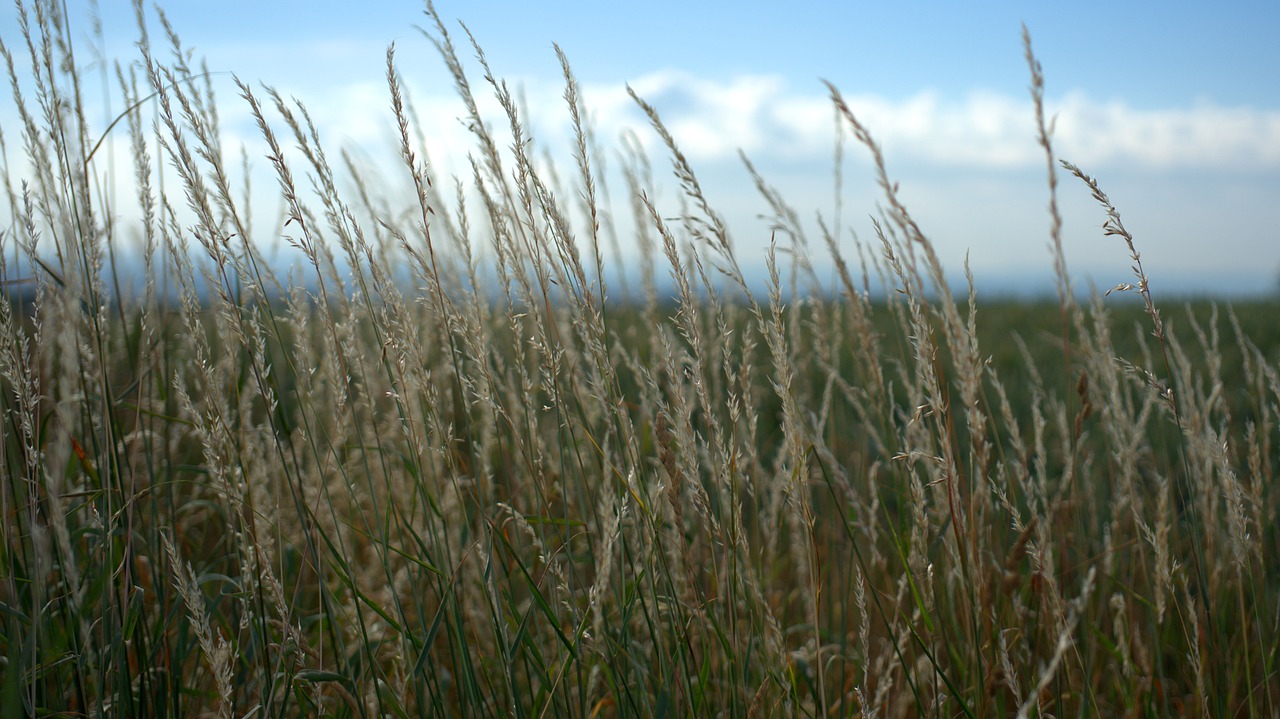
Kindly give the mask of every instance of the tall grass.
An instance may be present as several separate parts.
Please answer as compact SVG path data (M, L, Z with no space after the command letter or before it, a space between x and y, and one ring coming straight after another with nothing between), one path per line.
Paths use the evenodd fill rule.
M430 716L1274 716L1279 707L1280 581L1275 470L1280 377L1276 357L1255 345L1232 309L1189 318L1181 334L1161 315L1132 236L1097 180L1056 158L1043 110L1044 78L1027 42L1035 125L1046 158L1050 257L1058 276L1057 326L1015 341L1025 362L979 341L985 313L973 287L952 288L928 236L904 203L872 132L833 86L837 169L849 139L871 158L884 195L873 242L845 236L837 207L812 238L784 199L748 164L777 227L763 289L748 282L733 239L656 108L632 93L664 146L680 191L669 207L656 202L650 161L633 137L624 143L624 188L610 188L569 62L561 55L573 150L552 164L536 156L523 110L466 32L484 74L468 78L455 35L428 3L426 36L451 72L474 136L465 176L437 179L393 52L387 51L388 114L398 129L402 166L371 171L349 153L330 158L304 105L238 81L239 97L256 119L285 212L262 219L234 148L224 147L212 82L164 22L171 60L159 60L138 4L140 58L115 70L121 125L103 128L88 119L72 23L56 2L18 3L17 28L1 45L20 123L2 134L9 222L0 231L0 280L15 301L0 303L4 544L0 545L0 713L7 715ZM1064 257L1056 198L1062 166L1100 203L1106 233L1128 244L1149 323L1134 341L1119 337L1106 298L1078 301ZM630 305L609 300L617 245L638 246L644 298ZM104 148L126 134L135 179L126 198L107 179ZM301 259L285 271L263 258L260 240L284 235ZM813 241L838 274L838 293L821 292ZM496 96L507 124L494 128L479 114L477 92ZM141 272L125 267L121 253L135 234Z

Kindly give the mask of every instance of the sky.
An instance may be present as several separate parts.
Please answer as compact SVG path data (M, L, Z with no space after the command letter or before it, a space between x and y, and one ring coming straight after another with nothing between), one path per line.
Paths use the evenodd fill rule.
M616 149L622 130L632 127L653 155L656 178L671 202L679 188L658 141L624 90L628 84L656 108L691 161L715 207L726 217L743 265L761 269L771 231L738 153L741 149L805 219L833 213L833 114L824 80L833 84L883 147L889 173L952 276L959 276L967 259L984 290L1023 293L1053 292L1045 158L1037 144L1020 28L1026 24L1045 74L1048 110L1056 116L1055 151L1098 179L1134 235L1155 293L1244 295L1280 292L1280 42L1280 4L1268 2L875 3L795 1L751 10L730 2L438 1L436 8L461 44L461 19L480 43L494 72L523 90L535 136L570 166L570 129L554 42L567 54L604 147ZM460 170L470 147L451 81L431 43L414 26L429 26L421 4L221 0L161 3L186 47L208 60L229 140L254 143L254 130L231 77L272 86L306 103L327 143L356 148L372 158L394 158L393 127L385 81L386 48L395 42L397 64L426 124L431 158L444 172ZM1078 285L1104 289L1132 279L1127 248L1100 230L1104 215L1079 181L1059 173L1066 259ZM870 220L880 200L865 150L846 145L842 221L865 242L874 238ZM137 35L129 2L103 3L103 30L108 56L132 59ZM87 5L70 1L71 18L89 38ZM16 44L13 10L0 17L0 36ZM12 115L7 95L0 102L0 120ZM163 37L151 13L153 45ZM473 86L483 84L473 62ZM496 104L484 106L498 122Z

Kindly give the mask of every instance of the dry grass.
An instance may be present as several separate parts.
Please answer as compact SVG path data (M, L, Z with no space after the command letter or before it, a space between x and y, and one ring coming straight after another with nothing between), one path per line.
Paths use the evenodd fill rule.
M1001 374L978 339L983 316L973 288L951 289L929 239L903 203L872 134L833 86L838 160L849 137L871 156L884 194L876 238L850 262L837 214L821 222L821 241L840 277L838 294L793 292L819 286L802 223L748 162L779 229L763 293L747 282L728 231L654 107L635 97L666 147L681 193L671 208L655 205L649 159L627 142L626 186L615 208L569 64L561 54L574 150L556 166L532 156L521 109L468 35L508 125L486 127L451 33L428 4L429 38L453 74L476 138L468 177L436 179L390 50L386 78L404 165L370 174L346 154L333 166L303 105L240 83L267 148L286 213L267 231L253 223L243 176L221 143L216 101L204 70L187 66L176 32L163 27L176 61L157 60L141 20L141 60L117 71L137 195L110 199L96 149L104 130L86 120L69 25L55 3L36 2L2 43L21 126L3 128L8 223L0 232L0 282L26 301L0 303L0 387L4 388L0 687L4 715L437 716L1274 716L1280 705L1275 459L1280 373L1231 312L1176 334L1158 311L1133 238L1096 180L1064 162L1103 206L1106 232L1129 244L1149 324L1134 352L1121 355L1104 298L1078 303L1063 256L1056 200L1051 202L1049 248L1059 280L1059 328L1021 345L1027 361ZM607 302L606 267L622 244L639 246L645 301L632 307ZM121 293L116 211L136 202L144 286ZM1043 115L1043 78L1026 42L1051 201L1059 167ZM253 239L284 234L302 258L284 277L264 259ZM389 186L412 189L413 211L399 213ZM614 211L632 213L635 236L618 238ZM1241 357L1241 371L1227 378L1221 346ZM673 299L661 302L659 275L669 275ZM1060 367L1031 359L1047 344ZM876 275L892 290L874 298Z

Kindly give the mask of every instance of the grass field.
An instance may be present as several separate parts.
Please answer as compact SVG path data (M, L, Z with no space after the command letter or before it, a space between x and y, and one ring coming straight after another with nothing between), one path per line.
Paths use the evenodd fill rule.
M1057 160L1043 114L1043 77L1026 41L1031 84L1046 164L1047 254L1059 281L1043 303L983 302L970 287L950 287L930 241L901 200L873 136L834 86L830 93L843 141L870 156L884 191L876 237L857 242L833 222L807 237L779 196L761 193L779 226L764 287L749 284L723 222L653 106L636 97L663 143L680 191L675 206L657 208L649 160L632 154L615 207L602 207L596 156L568 60L562 58L576 150L553 166L526 154L526 123L503 82L465 77L453 34L436 17L428 32L473 114L476 91L495 93L509 120L500 130L472 116L471 175L434 179L389 51L386 105L399 126L403 164L379 179L400 177L415 203L405 213L345 154L328 156L301 105L243 84L238 98L217 98L166 26L176 60L159 60L144 29L140 62L117 77L134 188L104 188L95 143L105 130L86 120L71 37L54 3L39 3L2 46L23 126L3 128L6 201L12 222L0 229L0 359L3 542L0 546L0 714L54 716L1213 716L1275 716L1280 709L1280 545L1275 468L1280 458L1280 303L1182 304L1151 293L1135 240L1088 171ZM1133 286L1108 297L1077 295L1063 257L1056 195L1067 190L1094 193L1104 231L1133 252ZM238 148L222 146L216 109L246 102L258 120L286 214L264 221L246 205ZM608 300L610 216L631 214L642 298L626 305ZM285 235L300 259L286 274L266 262L253 238ZM125 271L116 216L137 214L141 272ZM835 287L819 280L816 263L834 268Z

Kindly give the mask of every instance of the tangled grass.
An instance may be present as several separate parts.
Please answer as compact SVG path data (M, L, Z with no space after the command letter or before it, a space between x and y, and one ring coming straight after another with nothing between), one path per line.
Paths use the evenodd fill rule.
M777 232L764 289L748 282L725 225L654 107L635 97L665 147L681 191L675 207L657 207L648 158L632 150L612 207L571 67L561 54L574 149L558 168L531 157L523 112L470 40L509 124L500 132L485 123L449 30L428 3L429 38L453 75L474 136L469 177L435 181L391 51L385 80L404 165L371 178L347 153L333 166L303 105L240 82L240 98L254 114L286 209L273 231L288 238L300 260L284 274L263 259L238 170L228 165L210 80L186 63L177 32L164 24L175 60L157 60L138 6L141 61L117 73L136 182L128 201L102 187L96 128L86 119L70 30L57 2L18 4L21 49L2 38L20 126L3 128L25 160L4 159L9 221L0 232L0 279L15 301L0 303L2 527L0 594L0 712L6 715L225 716L1273 716L1279 706L1280 574L1275 467L1280 388L1276 354L1255 344L1234 311L1191 314L1179 335L1156 307L1135 241L1096 180L1056 158L1043 112L1043 76L1025 41L1050 206L1048 245L1059 283L1052 325L998 348L1014 362L993 362L975 289L952 290L930 240L900 198L875 139L833 86L838 133L869 153L884 195L874 242L850 244L836 223L820 222L820 240L839 284L823 292L806 232L783 199L755 174ZM1063 255L1057 199L1060 167L1081 180L1132 257L1146 328L1131 342L1103 297L1077 300ZM607 262L618 239L614 215L630 213L644 298L628 305L609 301ZM141 271L121 270L117 220L123 203L136 203ZM413 212L397 213L381 179L412 189Z

